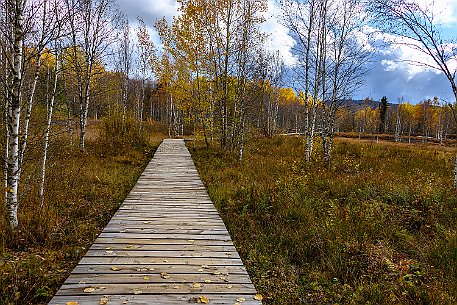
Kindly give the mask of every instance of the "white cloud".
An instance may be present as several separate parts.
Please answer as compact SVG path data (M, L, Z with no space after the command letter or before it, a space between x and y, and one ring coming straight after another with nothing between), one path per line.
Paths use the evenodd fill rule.
M457 15L456 17L457 9L457 0L416 0L415 2L423 8L433 9L436 19L436 21L444 25L449 25L457 23Z
M291 48L295 45L295 41L289 34L289 30L283 25L279 22L280 10L277 3L273 0L268 0L268 11L264 13L265 21L262 25L262 30L269 34L268 41L267 39L266 46L267 48L273 51L278 51L282 57L285 65L288 66L292 66L296 64L296 59L291 52Z
M126 12L130 19L133 19L139 16L143 18L147 24L152 24L156 20L164 17L170 20L177 14L177 10L179 7L178 1L174 0L117 0L118 4L122 11Z

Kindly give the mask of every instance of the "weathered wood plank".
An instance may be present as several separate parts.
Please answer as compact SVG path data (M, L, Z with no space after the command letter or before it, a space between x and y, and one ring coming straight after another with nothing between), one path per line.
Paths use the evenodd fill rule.
M159 273L164 272L176 274L213 274L214 272L222 274L241 274L247 276L247 273L244 266L225 266L189 265L169 265L145 264L141 265L129 264L123 264L120 270L113 270L111 265L77 265L71 274L111 274L116 276L120 274L125 274L144 273L145 269L149 271L154 271Z
M222 220L210 199L194 165L189 153L182 140L165 140L158 149L154 157L141 175L137 183L108 224L72 272L70 276L49 304L65 304L72 301L80 304L101 304L100 300L106 297L109 304L186 304L194 302L199 295L207 296L211 304L262 304L253 298L256 292Z
M189 304L195 303L191 299L203 295L203 294L195 294L165 294L152 297L149 295L111 295L107 296L108 302L107 304L112 305L166 305ZM235 293L223 294L210 294L212 295L204 294L209 300L209 304L216 305L232 305L239 302L240 298L247 300L241 303L243 305L257 305L261 303L259 301L255 301L251 295L249 295L233 292ZM71 301L86 305L100 305L101 295L84 295L82 296L57 296L51 301L50 305L65 305L66 303Z
M169 272L160 274L155 271L138 272L135 274L73 274L67 279L66 284L96 285L121 283L128 284L143 284L156 283L160 284L167 283L185 283L190 284L197 282L204 284L252 284L245 274L220 274L204 273L182 274Z
M252 283L246 284L225 284L201 283L198 288L194 288L193 284L181 284L165 283L161 284L155 283L134 284L136 285L122 283L97 285L77 284L67 284L65 283L56 295L67 296L87 295L89 293L83 292L87 288L96 288L90 295L98 295L133 294L166 294L171 293L175 294L206 293L220 293L225 294L233 292L241 292L247 294L251 293L254 294L256 293L255 289Z

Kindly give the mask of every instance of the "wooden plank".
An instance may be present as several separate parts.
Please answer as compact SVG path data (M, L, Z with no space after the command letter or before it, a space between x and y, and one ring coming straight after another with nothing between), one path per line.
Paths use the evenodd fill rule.
M56 295L69 296L88 295L83 291L87 288L96 288L90 295L99 295L132 294L141 294L145 295L150 294L167 294L171 293L175 294L206 293L218 293L227 294L233 292L231 291L255 294L256 292L252 283L246 284L233 284L203 283L195 289L192 284L154 283L134 284L136 285L122 283L97 285L77 284L67 284L65 283Z
M171 250L147 250L138 248L136 249L127 246L122 249L116 250L89 250L85 256L102 257L139 257L162 258L174 257L187 258L193 257L216 258L239 258L237 251L226 251L222 252L214 251L201 251L195 250L191 251Z
M151 298L151 296L145 295L107 295L108 305L166 305L189 304L195 303L192 300L202 294L165 294L167 295L162 295ZM209 300L209 304L216 305L231 305L238 303L237 299L244 298L246 301L239 304L244 305L258 305L262 303L255 300L249 295L238 293L229 293L231 294L205 295ZM65 305L66 303L71 301L86 305L99 305L101 298L99 295L84 295L82 296L57 296L51 301L50 305Z
M157 244L147 245L143 244L137 245L133 245L125 243L113 243L109 245L98 243L94 243L90 248L90 250L102 250L106 251L113 250L111 251L122 250L125 248L132 248L132 250L159 251L200 251L223 252L231 252L236 251L236 248L232 245L218 246L220 245L200 245L192 244L188 245L176 244Z
M195 282L214 284L251 284L250 280L246 276L245 274L228 274L198 273L184 274L168 272L166 274L154 271L148 271L138 272L134 274L73 274L67 279L66 284L98 285L105 284L123 283L126 284L142 284L157 283L161 284L166 283L186 283L191 284Z
M194 165L189 153L182 140L165 140L161 145L132 190L108 224L72 272L70 276L49 304L66 304L71 301L75 301L79 304L100 304L100 300L105 297L109 300L108 304L188 304L196 301L195 297L201 295L207 296L212 304L262 304L254 298L256 291L236 250L222 220L210 199Z
M169 238L167 239L154 239L146 238L140 239L118 238L114 238L98 237L94 243L109 245L110 244L120 243L132 245L166 245L170 244L181 245L217 245L221 246L228 245L232 245L231 240L210 240L188 239L182 239L178 238L174 239Z
M123 264L135 264L139 265L144 264L182 265L213 266L225 265L230 266L243 266L243 265L240 259L232 258L229 257L225 258L189 257L169 257L165 258L153 257L122 257L118 256L112 257L97 257L85 256L81 259L80 264L90 265L105 264L111 265L117 267Z
M164 272L175 274L213 274L214 272L222 274L239 274L247 276L247 273L244 266L212 266L202 265L204 266L196 265L163 265L153 264L139 265L131 264L127 265L123 264L120 270L113 270L111 265L77 265L71 274L111 274L117 276L121 274L132 274L136 273L140 274L144 273L144 270L154 271L159 273Z

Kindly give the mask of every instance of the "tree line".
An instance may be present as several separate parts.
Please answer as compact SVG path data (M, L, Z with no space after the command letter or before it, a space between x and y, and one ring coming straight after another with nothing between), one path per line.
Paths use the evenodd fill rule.
M109 117L118 119L120 137L128 125L127 121L134 120L135 129L142 131L145 122L160 122L171 137L187 134L193 135L194 142L201 138L207 147L214 145L237 154L240 161L243 157L245 139L251 132L272 136L276 133L291 130L304 133L306 150L303 160L310 162L317 136L322 148L322 160L330 164L334 134L338 131L393 133L399 141L407 135L435 136L442 141L455 129L454 101L448 102L447 106L438 106L435 101L425 101L415 106L410 104L374 106L368 105L351 109L351 98L361 86L369 72L366 65L373 53L372 47L360 35L367 26L375 24L382 31L401 37L407 37L410 45L428 55L434 64L414 62L444 72L456 97L455 73L448 62L455 57L456 51L441 34L432 9L404 0L374 0L366 1L344 0L281 0L281 21L295 42L292 51L295 61L293 67L285 67L281 54L266 47L268 35L262 28L268 8L267 0L180 0L179 12L171 22L164 18L155 21L154 27L160 38L160 47L153 44L147 23L139 17L133 27L112 0L0 0L0 102L3 120L1 146L5 204L10 225L18 226L17 214L20 198L21 170L32 150L41 150L40 197L43 201L50 136L57 132L67 135L69 146L77 145L84 153L88 125L91 121Z

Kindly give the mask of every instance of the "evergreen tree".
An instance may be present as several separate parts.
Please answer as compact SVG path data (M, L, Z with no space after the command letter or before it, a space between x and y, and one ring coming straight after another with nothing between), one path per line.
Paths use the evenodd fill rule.
M388 101L386 96L383 96L380 101L379 104L378 109L379 107L379 115L380 117L378 130L380 133L384 133L385 131L386 121L386 117L388 105Z

